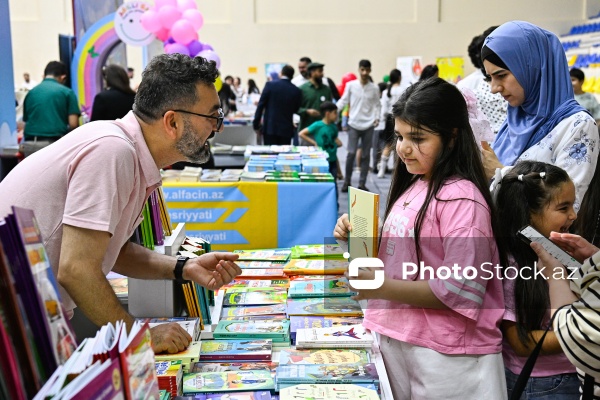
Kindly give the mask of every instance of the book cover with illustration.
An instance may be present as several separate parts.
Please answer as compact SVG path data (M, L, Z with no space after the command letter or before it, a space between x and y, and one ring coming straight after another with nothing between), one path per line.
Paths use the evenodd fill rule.
M227 293L224 297L223 305L226 306L249 305L264 305L281 304L286 303L287 297L287 293L280 291L266 292L254 291L256 292L236 293Z
M339 245L335 244L312 244L310 245L297 245L292 247L292 251L291 258L295 259L302 258L314 258L337 259L343 259L343 249Z
M324 365L281 365L276 369L277 383L277 391L293 385L310 383L313 384L374 384L377 388L379 384L379 377L376 370L375 364L371 363L365 364Z
M288 298L287 305L287 312L288 316L299 315L332 316L355 316L362 317L363 313L360 305L357 301L347 297L332 297L328 298L302 298L298 299L294 298Z
M265 287L244 287L246 288L239 287L235 287L227 288L226 291L228 294L235 293L259 292L272 292L287 293L287 289L283 287L273 287L267 286ZM261 280L252 280L252 282L264 282Z
M257 370L262 370L271 372L274 377L276 368L279 364L271 362L245 362L243 363L239 362L217 363L202 363L198 362L193 365L190 372L225 372L234 371Z
M362 324L363 319L358 317L337 317L315 316L290 316L290 337L295 344L295 340L297 329L320 328L338 326L342 326Z
M280 268L276 269L277 268L271 268L267 269L242 269L242 273L238 276L243 279L273 279L284 278L286 277L284 269Z
M239 255L238 261L260 261L283 262L287 262L291 254L291 248L281 248L279 249L267 249L245 250L234 250L233 252Z
M265 280L236 279L230 283L223 286L223 289L229 290L233 288L243 289L246 288L261 288L265 287L284 288L289 288L289 280L287 277L280 279L263 279Z
M298 349L309 348L370 348L374 342L373 337L369 330L360 325L352 325L348 326L341 326L325 328L320 328L298 329L296 333L296 346Z
M188 396L184 396L177 400L278 400L280 397L271 395L270 391L264 391L245 392L214 393L201 394L197 394Z
M290 282L290 286L288 294L290 298L323 297L348 297L356 295L356 292L351 289L347 278L343 276L333 279L324 279L302 280L293 280Z
M345 260L315 259L292 259L283 267L283 272L290 275L342 275L347 271L349 263Z
M261 315L284 314L286 313L286 304L273 304L275 305L253 306L224 307L223 308L221 313L221 317L229 317L246 316Z
M367 351L363 349L282 349L279 354L279 365L292 364L312 364L316 365L325 364L365 364L370 362L370 358Z
M379 400L380 398L375 387L369 388L355 384L302 384L283 388L280 392L280 400L314 399L341 400L353 399L368 400Z
M272 355L272 339L266 339L230 340L206 340L201 342L200 359L201 362L222 361L232 360L241 361L271 361Z
M239 260L235 262L240 268L245 269L282 269L286 263L282 262L260 261L239 261Z
M282 320L271 322L266 322L258 320L248 324L248 321L220 321L215 329L213 334L216 339L255 338L270 338L276 341L282 341L286 338L289 342L289 332L290 324L289 320Z
M348 187L348 218L353 228L348 237L348 242L350 257L352 259L366 257L377 257L378 251L379 194L366 191L353 187Z
M184 395L207 392L241 391L264 390L272 390L275 386L274 380L269 371L259 370L253 370L251 371L210 372L189 373L184 375L183 380L183 391Z

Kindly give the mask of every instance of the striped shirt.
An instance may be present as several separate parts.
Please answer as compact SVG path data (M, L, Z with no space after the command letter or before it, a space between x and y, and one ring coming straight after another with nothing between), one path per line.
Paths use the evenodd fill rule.
M575 276L571 283L571 290L581 298L569 306L558 310L555 317L554 328L562 348L569 359L577 368L578 376L583 380L584 374L588 374L595 379L594 392L594 399L600 399L600 251L585 262L581 268L575 272Z

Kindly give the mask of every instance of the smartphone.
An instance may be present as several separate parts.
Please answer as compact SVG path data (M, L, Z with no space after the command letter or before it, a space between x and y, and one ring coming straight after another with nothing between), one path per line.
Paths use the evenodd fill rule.
M525 242L529 244L534 241L542 245L545 250L570 270L577 269L583 266L579 262L535 229L529 225L522 228L517 232L517 236Z

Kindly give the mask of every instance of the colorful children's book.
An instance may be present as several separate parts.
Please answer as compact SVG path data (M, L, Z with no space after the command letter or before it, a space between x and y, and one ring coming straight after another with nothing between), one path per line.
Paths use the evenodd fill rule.
M286 304L273 304L275 305L253 306L224 307L221 313L221 317L246 316L261 315L284 314L286 313Z
M216 339L225 339L270 338L276 341L284 341L286 338L289 342L289 328L290 324L288 320L280 320L272 322L266 322L258 320L251 323L244 321L220 321L215 329L213 334Z
M157 375L159 389L167 391L172 397L182 394L182 384L183 372L181 359L170 361L156 362L155 367Z
M267 269L242 269L242 273L238 276L243 279L272 279L285 278L286 276L283 269L279 268L271 268Z
M273 268L275 269L279 269L283 268L284 264L283 262L260 261L236 261L236 263L240 268L245 269L269 269Z
M279 364L270 362L251 362L241 363L237 362L221 363L202 363L198 362L193 365L190 372L226 372L233 371L256 370L261 370L270 371L274 376L277 365Z
M349 263L345 260L329 259L291 259L284 267L282 271L289 275L342 275L347 271Z
M290 337L295 344L296 333L298 329L319 328L338 326L342 326L362 324L363 319L358 317L337 317L315 316L290 316Z
M376 369L375 364L371 363L365 364L324 365L280 365L277 369L277 390L295 385L308 383L317 384L323 383L324 384L374 384L377 388L379 384L379 378Z
M215 393L199 394L184 396L174 400L276 400L274 396L268 391L264 391L260 391L244 392L229 392L225 395L222 393Z
M128 335L126 331L126 324L123 324L119 344L120 362L124 385L124 390L127 399L147 399L158 398L159 392L157 376L156 377L154 354L151 345L150 331L147 323L143 324L136 320Z
M366 350L362 349L282 349L279 354L279 365L292 364L365 364L370 362L370 358Z
M283 287L272 287L266 286L268 287L236 287L226 288L226 292L229 294L234 293L261 292L274 292L287 293L287 289ZM252 280L252 282L263 282L263 280Z
M356 316L361 317L363 314L360 304L355 300L348 297L331 297L329 298L309 298L295 299L289 298L287 302L287 316L300 315L333 316Z
M272 339L247 339L245 340L208 340L202 341L200 355L200 362L226 361L230 360L241 361L271 361L272 355Z
M366 191L353 187L348 187L348 196L349 208L348 217L353 229L349 234L348 241L349 251L351 259L366 257L377 257L378 251L378 228L379 206L379 194Z
M237 288L249 288L270 287L289 288L289 278L283 278L281 279L272 279L270 280L266 279L264 280L236 279L228 285L223 286L224 289Z
M300 258L315 258L338 259L343 259L343 249L339 245L335 244L313 244L311 245L297 245L292 247L292 251L291 258L295 259Z
M206 392L245 391L260 390L272 390L275 386L274 380L269 371L259 370L253 370L251 371L210 372L191 373L185 374L183 380L183 389L184 395Z
M259 292L235 293L227 293L224 297L223 305L226 306L249 305L261 305L282 304L286 303L287 297L287 293L282 291L276 292Z
M311 348L370 348L373 343L373 337L369 331L361 325L351 325L349 326L343 326L324 328L298 329L296 333L296 346L298 349Z
M219 321L254 321L259 320L265 322L274 322L279 321L283 319L288 319L284 314L280 314L276 315L263 315L249 316L243 317L245 316L233 317L221 317Z
M183 372L188 372L190 368L192 363L199 361L201 346L201 341L193 341L186 350L178 353L168 354L155 354L155 361L164 361L181 360L182 364Z
M268 249L246 250L234 250L233 252L239 255L238 261L261 261L282 262L286 262L289 258L291 254L291 249L287 248L283 248L279 249Z
M356 292L350 289L348 279L343 276L335 279L323 279L305 280L292 280L290 283L289 293L288 294L290 298L323 297L348 297L356 295Z
M379 400L380 398L376 390L367 388L356 384L301 384L280 389L280 400L315 399L340 400L344 399Z

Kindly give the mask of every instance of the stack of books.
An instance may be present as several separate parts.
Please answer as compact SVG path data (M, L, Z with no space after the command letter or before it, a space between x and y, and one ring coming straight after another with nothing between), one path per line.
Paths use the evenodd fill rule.
M174 397L182 394L182 379L183 377L182 360L174 360L170 361L155 362L155 366L158 382L158 386L160 390L164 390Z

